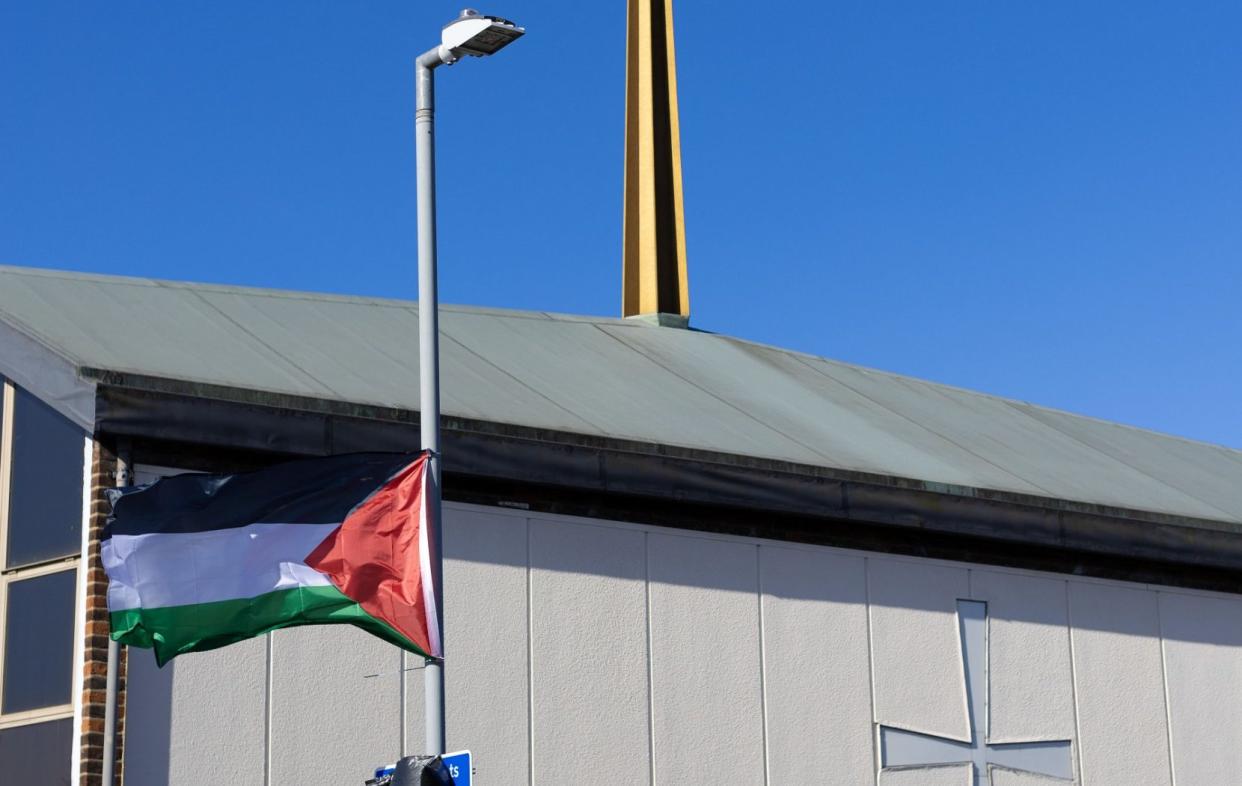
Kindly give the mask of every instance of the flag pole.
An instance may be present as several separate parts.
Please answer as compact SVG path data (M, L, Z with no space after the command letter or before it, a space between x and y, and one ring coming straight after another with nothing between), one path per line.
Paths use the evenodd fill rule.
M442 556L439 352L434 140L434 90L433 69L445 63L443 47L436 47L416 59L416 110L415 117L417 196L420 423L421 448L429 453L424 492L427 502L427 520L430 560L442 656L444 651L443 562ZM425 754L437 755L445 752L444 685L443 660L427 659L425 663Z
M115 782L116 728L120 643L112 639L109 631L109 637L107 655L105 705L103 739L102 786L113 786ZM116 487L125 487L130 485L130 459L128 447L118 446L116 459L115 482Z

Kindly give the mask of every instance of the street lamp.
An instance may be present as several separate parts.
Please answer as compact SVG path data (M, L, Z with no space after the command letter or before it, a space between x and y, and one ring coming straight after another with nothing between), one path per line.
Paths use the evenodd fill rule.
M525 31L510 21L499 17L481 15L473 9L464 9L459 17L446 25L442 30L442 47L448 49L453 56L447 63L451 63L461 54L476 56L484 56L492 54L523 35Z
M443 656L443 553L442 549L438 311L434 141L434 89L433 70L441 65L451 65L465 55L482 56L493 54L525 33L524 29L503 18L482 15L472 9L467 9L442 29L441 44L420 55L415 61L416 89L415 135L416 145L420 377L420 428L422 449L429 451L427 479L424 491L427 500L431 572L434 582L438 630ZM445 753L444 685L443 660L427 660L425 671L425 754Z

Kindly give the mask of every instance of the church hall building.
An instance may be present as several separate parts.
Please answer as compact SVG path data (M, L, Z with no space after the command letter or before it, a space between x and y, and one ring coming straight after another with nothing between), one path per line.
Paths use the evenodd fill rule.
M443 312L447 730L449 748L472 750L479 784L786 784L1163 786L1242 783L1242 452L653 321L448 307ZM119 468L141 483L172 473L246 470L293 457L417 447L416 303L0 267L1 486L0 765L4 783L98 783L107 628L97 539ZM156 667L150 650L125 651L116 751L120 783L147 784L362 784L375 768L419 747L423 727L421 661L348 625L291 628Z
M690 322L671 8L667 0L631 0L628 22L622 317L612 318L460 307L440 309L447 748L471 751L477 786L1238 786L1242 770L1242 452L693 329ZM361 786L381 766L422 750L424 661L348 625L291 627L157 666L151 651L123 647L113 661L120 691L115 715L105 712L110 636L100 544L111 489L187 472L235 473L297 458L419 448L417 302L0 267L0 784L101 785L108 757L122 786ZM186 548L185 571L201 556Z

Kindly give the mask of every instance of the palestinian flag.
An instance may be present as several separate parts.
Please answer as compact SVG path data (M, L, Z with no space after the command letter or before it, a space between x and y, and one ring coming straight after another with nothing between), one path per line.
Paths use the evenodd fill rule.
M425 485L426 454L354 454L292 462L253 472L230 475L179 475L144 486L112 491L112 512L104 531L100 556L109 579L108 600L113 639L129 645L152 649L160 666L179 654L216 648L284 627L326 623L353 624L403 648L430 657L441 657L434 588L430 568Z

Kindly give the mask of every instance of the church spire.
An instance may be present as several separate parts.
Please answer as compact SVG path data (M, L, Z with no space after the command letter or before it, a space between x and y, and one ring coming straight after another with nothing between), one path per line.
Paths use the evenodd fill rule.
M673 26L671 0L628 0L625 182L624 187L623 316L644 317L663 324L686 326L689 312Z

